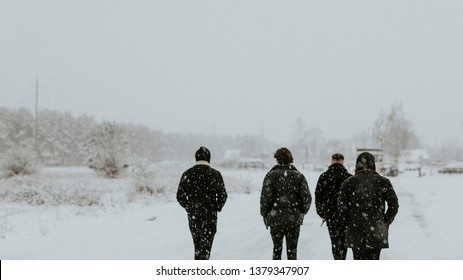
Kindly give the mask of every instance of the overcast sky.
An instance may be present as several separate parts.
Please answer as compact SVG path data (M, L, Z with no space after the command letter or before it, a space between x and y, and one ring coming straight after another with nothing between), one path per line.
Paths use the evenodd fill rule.
M40 83L39 108L71 112L76 116L87 114L97 119L147 125L152 128L170 131L227 134L257 134L262 130L271 140L286 141L297 118L301 118L309 126L323 129L326 137L345 137L370 129L382 111L387 113L394 104L402 104L405 115L419 136L427 140L463 137L463 1L388 0L384 1L248 1L191 1L128 1L0 0L0 106L34 108L35 81L38 74Z

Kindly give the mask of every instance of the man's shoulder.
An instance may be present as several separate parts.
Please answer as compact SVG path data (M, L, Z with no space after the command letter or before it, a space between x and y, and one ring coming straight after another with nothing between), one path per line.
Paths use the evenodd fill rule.
M200 170L204 170L216 172L220 173L220 171L219 171L208 164L196 164L194 165L185 171L186 172L194 172Z
M319 177L322 177L320 178L332 175L334 172L334 170L333 169L329 167L327 170L322 173L321 173Z
M183 174L187 174L195 172L196 169L197 171L196 166L196 165L193 166L187 169L183 172Z
M295 166L291 165L277 165L272 168L272 169L268 171L267 175L272 175L291 174L298 174L303 176L303 175Z
M357 178L358 177L354 175L350 175L349 177L345 179L342 183L342 187L344 185L348 185L353 183Z
M376 172L378 179L379 177L378 181L379 179L382 183L387 184L391 184L391 182L388 178L377 173Z
M329 166L327 170L320 174L319 178L322 179L327 178L331 179L340 172L337 170L331 165L332 166Z
M194 165L192 166L183 172L183 176L189 175L193 175L199 173L201 173L203 168L199 165Z
M187 178L196 178L198 179L202 177L205 178L215 178L219 179L223 177L222 176L221 172L214 168L208 165L194 165L185 171L182 175L182 180L186 179Z
M221 177L221 173L218 169L212 168L214 167L209 166L210 172L216 175L220 175Z

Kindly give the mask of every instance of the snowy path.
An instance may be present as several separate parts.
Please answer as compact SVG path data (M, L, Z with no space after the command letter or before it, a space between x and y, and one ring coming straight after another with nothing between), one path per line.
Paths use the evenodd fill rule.
M192 259L193 247L188 227L186 213L177 203L172 195L168 200L151 205L137 204L116 208L84 208L64 206L56 207L43 207L0 205L3 214L5 209L15 214L0 216L0 259L110 259L163 260ZM463 225L461 199L463 192L463 176L450 176L437 175L422 178L402 176L391 179L399 197L400 209L397 217L390 230L390 249L383 250L382 259L459 259L463 259L460 238L463 234ZM271 258L272 244L269 232L265 228L259 214L259 192L253 190L250 194L230 193L226 206L219 215L218 231L215 239L211 258L218 260L266 260ZM326 225L320 226L321 220L315 215L314 203L301 229L299 244L299 259L331 260L329 240ZM315 175L309 175L309 183L313 195ZM349 250L348 259L353 258Z

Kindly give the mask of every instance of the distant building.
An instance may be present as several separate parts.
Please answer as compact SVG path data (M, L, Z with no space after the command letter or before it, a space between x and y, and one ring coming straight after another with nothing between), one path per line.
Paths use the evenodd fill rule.
M242 157L241 152L240 150L226 150L224 156L221 166L227 168L251 169L262 169L266 167L266 165L263 159L258 157Z
M238 168L243 169L264 169L265 167L264 161L262 159L258 158L242 158L239 160L238 167Z
M375 158L375 163L377 171L383 175L388 176L397 176L399 172L397 167L395 163L387 161L384 160L384 153L382 149L374 148L357 148L356 151L357 152L357 156L364 152L367 152L372 154Z
M429 156L426 150L422 149L411 149L409 150L403 150L401 151L400 162L399 166L402 171L419 170L422 166L424 164L429 161Z
M454 162L450 163L445 166L444 166L442 170L439 170L439 173L446 173L450 174L455 173L463 173L463 162Z

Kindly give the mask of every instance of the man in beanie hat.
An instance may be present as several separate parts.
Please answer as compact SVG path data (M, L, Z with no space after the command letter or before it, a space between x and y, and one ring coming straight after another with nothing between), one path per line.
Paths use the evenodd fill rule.
M177 200L182 207L187 211L190 231L194 242L194 259L201 260L205 260L209 259L212 245L215 234L217 230L217 212L221 211L227 199L227 194L222 176L220 172L210 166L211 153L206 147L200 147L195 154L196 164L183 173L179 185L177 193Z
M306 215L311 205L312 199L306 179L292 164L293 160L292 154L288 149L283 147L277 150L274 156L277 163L265 176L261 193L260 202L260 212L263 217L265 225L270 228L270 232L273 243L273 260L281 260L283 244L283 238L286 242L287 260L297 260L297 248L300 231L304 216Z
M331 164L328 168L328 170L321 174L318 180L315 192L315 202L317 214L319 215L324 223L326 221L331 242L333 259L337 260L346 260L347 248L345 244L344 225L340 219L337 207L338 196L342 183L348 178L352 176L344 166L344 156L339 153L334 153L331 158Z
M338 200L338 208L340 216L346 227L346 245L353 250L353 256L355 260L379 260L382 248L389 248L388 237L389 227L398 212L399 205L397 196L390 181L376 172L375 159L371 153L363 152L357 157L355 175L349 178L342 184Z

